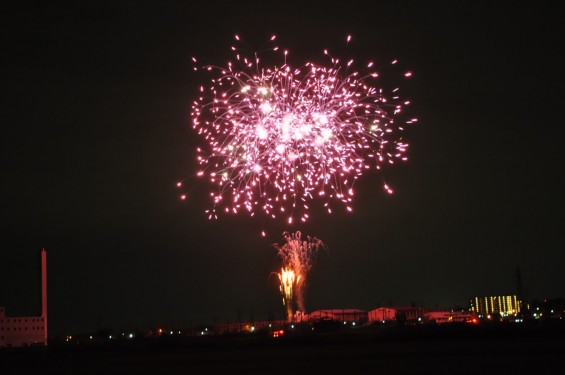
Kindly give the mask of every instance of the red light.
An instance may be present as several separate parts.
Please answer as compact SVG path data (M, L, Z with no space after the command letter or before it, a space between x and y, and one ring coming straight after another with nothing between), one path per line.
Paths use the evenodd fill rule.
M272 333L272 337L279 337L284 335L284 330L279 330L277 331L273 331Z

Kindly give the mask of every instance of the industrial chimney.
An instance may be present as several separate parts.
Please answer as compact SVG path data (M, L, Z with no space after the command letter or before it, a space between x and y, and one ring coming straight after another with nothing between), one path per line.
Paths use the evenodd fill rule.
M45 248L43 248L41 252L41 305L42 307L41 312L41 316L43 324L43 328L44 342L47 346L47 339L48 335L47 326L48 315L47 310L47 261L46 257L47 257Z

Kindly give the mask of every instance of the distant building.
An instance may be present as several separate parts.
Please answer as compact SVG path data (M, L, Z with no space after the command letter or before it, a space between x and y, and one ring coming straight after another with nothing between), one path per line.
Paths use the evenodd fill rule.
M47 345L47 274L46 251L42 248L41 255L41 314L37 316L12 317L6 316L6 312L4 307L0 307L0 348L11 347L19 347L35 345Z
M384 322L388 321L395 320L396 316L396 310L393 308L382 307L369 311L368 314L368 321L371 322Z
M309 314L305 314L300 317L302 321L308 321L313 322L322 320L326 320L341 321L351 323L365 323L367 320L367 312L357 309L331 309L329 310L318 310L313 312ZM300 321L300 319L296 319L294 320Z
M431 310L423 307L409 306L402 306L398 307L383 307L379 308L369 311L368 316L369 322L385 322L394 320L409 323L417 323L422 321L426 313L427 313Z
M458 311L435 311L433 312L429 312L424 315L424 322L429 323L443 324L450 323L478 323L475 313L464 312Z
M499 314L503 317L508 316L514 316L519 314L522 309L522 301L520 301L516 295L508 295L504 296L497 296L475 297L471 302L471 311L479 315L479 317L486 317L495 314Z
M422 320L427 312L429 312L429 309L421 307L409 306L403 307L395 307L397 320L401 319L407 322L418 322Z

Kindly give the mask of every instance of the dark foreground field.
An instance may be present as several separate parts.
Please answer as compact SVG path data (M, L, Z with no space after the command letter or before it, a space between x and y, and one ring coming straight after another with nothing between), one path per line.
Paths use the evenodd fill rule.
M260 337L186 337L173 340L147 339L91 345L64 346L54 344L47 348L12 349L0 351L0 374L232 374L349 374L353 373L376 374L536 374L565 373L565 335L563 329L489 328L466 327L450 328L436 327L432 328L395 328L391 330L306 334L278 338Z

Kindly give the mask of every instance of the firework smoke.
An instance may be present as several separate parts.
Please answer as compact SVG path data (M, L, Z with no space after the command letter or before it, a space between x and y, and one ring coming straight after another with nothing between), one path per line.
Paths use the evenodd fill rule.
M283 265L279 279L281 282L281 292L283 292L283 301L286 297L287 314L289 311L289 305L292 306L292 298L294 296L298 309L303 312L305 311L304 298L304 291L308 272L311 270L315 255L318 249L325 246L321 240L307 236L304 241L301 237L301 231L293 233L284 232L283 235L286 243L282 245L275 244L278 254L281 258ZM292 277L293 283L288 283L289 277L282 277L286 273L292 272ZM287 285L290 285L290 295L286 295ZM291 308L289 318L292 318L292 307Z
M316 199L331 214L334 201L343 204L347 211L352 211L353 187L355 180L367 170L406 159L405 152L408 146L400 136L403 124L416 122L415 118L399 120L404 109L410 102L399 97L398 88L387 91L378 85L380 77L375 63L368 61L359 71L353 59L341 61L323 50L329 61L328 65L319 65L309 62L296 67L287 62L288 51L283 51L273 44L272 50L280 65L262 66L257 53L246 56L240 47L232 46L233 58L224 67L202 66L193 69L209 71L213 76L209 83L200 86L198 98L192 104L191 118L193 129L205 139L203 147L198 149L197 160L200 166L197 176L207 178L217 188L209 194L214 207L207 211L209 218L217 218L218 212L235 213L244 210L253 216L258 210L273 218L281 215L291 224L296 217L305 222L309 217L309 204ZM412 72L405 72L401 75L406 78L412 76ZM389 194L393 191L385 183L384 188Z

